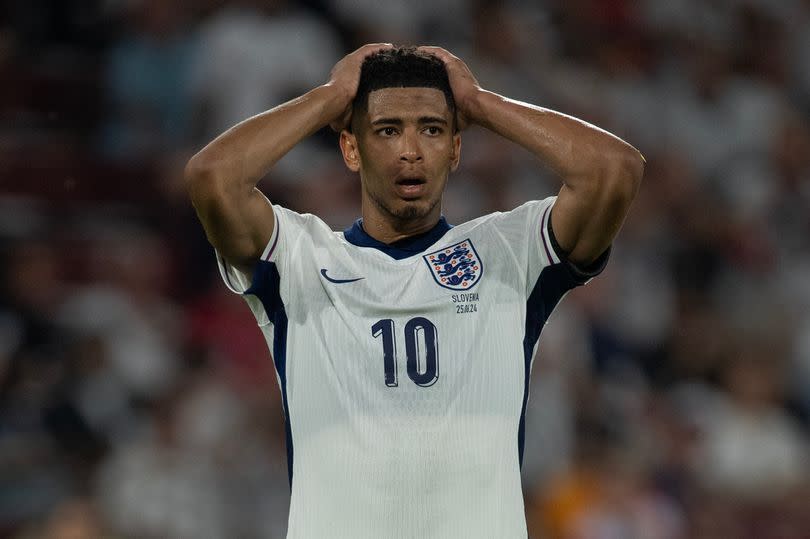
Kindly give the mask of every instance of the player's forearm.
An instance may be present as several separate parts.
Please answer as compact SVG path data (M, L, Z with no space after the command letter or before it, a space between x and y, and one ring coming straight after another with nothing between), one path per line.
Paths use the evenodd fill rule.
M617 137L584 121L547 109L513 100L485 90L480 90L467 108L471 120L528 149L544 163L561 176L566 186L574 190L589 193L607 188L634 193L642 176L644 160L640 153L633 147Z
M340 95L340 90L330 85L322 85L299 97L241 122L220 135L191 158L186 168L187 180L206 179L227 183L226 189L249 193L258 182L272 167L279 160L297 144L334 119L345 107L346 96Z

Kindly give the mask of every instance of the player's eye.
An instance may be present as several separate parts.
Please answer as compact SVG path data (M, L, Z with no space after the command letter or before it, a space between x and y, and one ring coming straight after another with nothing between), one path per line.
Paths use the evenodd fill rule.
M429 126L425 128L425 130L428 135L435 136L441 134L442 130L440 127L436 126Z
M378 129L378 134L389 137L395 135L396 133L396 128L394 127L385 127L379 130Z

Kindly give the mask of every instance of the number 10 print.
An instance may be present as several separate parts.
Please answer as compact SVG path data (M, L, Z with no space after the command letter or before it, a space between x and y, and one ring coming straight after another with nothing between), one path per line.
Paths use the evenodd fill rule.
M433 385L438 378L439 373L438 364L438 338L436 328L429 320L423 317L415 317L408 321L404 330L407 364L407 372L412 381L423 388ZM395 325L393 319L381 319L371 327L373 338L382 337L384 370L385 374L385 384L389 387L398 387L398 377L396 355Z

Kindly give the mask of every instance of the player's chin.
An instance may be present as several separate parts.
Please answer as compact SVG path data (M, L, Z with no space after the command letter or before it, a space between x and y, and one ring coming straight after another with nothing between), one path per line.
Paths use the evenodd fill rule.
M424 217L430 213L432 206L427 199L417 199L415 200L403 200L397 206L394 213L398 218L407 220L412 219L418 219Z

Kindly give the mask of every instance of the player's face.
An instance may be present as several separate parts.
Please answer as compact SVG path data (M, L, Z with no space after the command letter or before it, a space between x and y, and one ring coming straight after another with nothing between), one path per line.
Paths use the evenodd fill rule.
M453 119L443 92L434 88L385 88L369 93L367 113L355 123L355 133L341 139L344 158L350 169L360 172L363 191L363 208L371 204L386 217L398 220L438 220L441 212L441 200L450 171L457 169L461 137L453 132Z

